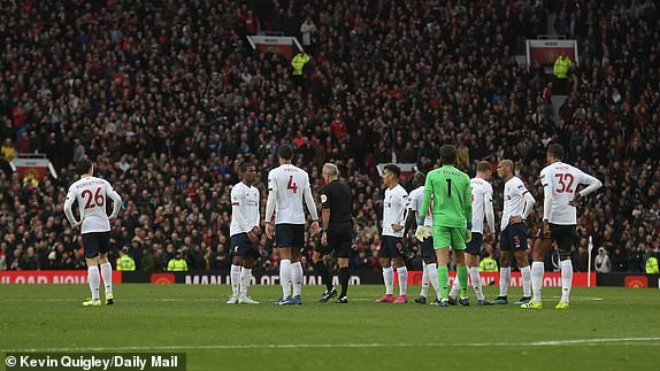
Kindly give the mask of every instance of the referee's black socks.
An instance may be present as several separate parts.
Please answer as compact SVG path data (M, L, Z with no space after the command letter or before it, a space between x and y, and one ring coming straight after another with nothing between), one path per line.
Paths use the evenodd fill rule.
M333 287L332 284L328 269L323 260L320 260L314 264L314 268L318 271L322 278L323 283L326 285L328 292L332 290Z
M340 268L339 273L339 281L341 285L341 289L342 289L340 297L346 297L347 293L348 285L350 277L350 271L348 267L343 267L345 268Z

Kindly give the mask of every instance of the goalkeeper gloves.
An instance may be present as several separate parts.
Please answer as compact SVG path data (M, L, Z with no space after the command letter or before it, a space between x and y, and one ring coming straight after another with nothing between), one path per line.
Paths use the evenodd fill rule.
M432 235L432 231L430 227L426 226L418 226L415 234L415 238L420 241L424 241L426 239L431 237Z

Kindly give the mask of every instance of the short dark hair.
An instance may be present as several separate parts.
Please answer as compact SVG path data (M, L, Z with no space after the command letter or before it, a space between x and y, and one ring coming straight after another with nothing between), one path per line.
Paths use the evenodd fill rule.
M254 166L252 162L246 161L244 161L239 164L239 172L241 173L245 173L248 169L249 167Z
M389 164L384 166L384 171L388 171L392 173L396 176L397 179L400 178L401 171L399 167L397 165L393 164Z
M426 175L422 172L419 171L415 173L413 179L413 187L417 188L424 185L425 183Z
M289 145L284 145L280 147L279 153L279 157L285 160L291 160L293 157L293 150L291 146Z
M485 161L480 161L477 165L477 171L479 172L492 171L492 166L489 162Z
M553 158L557 159L558 160L562 160L564 155L564 149L562 145L557 143L556 143L549 146L547 152L551 154Z
M76 167L77 174L80 175L88 173L91 169L92 168L92 164L90 160L86 158L82 158L77 162Z
M443 145L440 149L440 154L441 160L444 165L453 165L456 161L456 148L455 146L450 144L445 144L447 145Z

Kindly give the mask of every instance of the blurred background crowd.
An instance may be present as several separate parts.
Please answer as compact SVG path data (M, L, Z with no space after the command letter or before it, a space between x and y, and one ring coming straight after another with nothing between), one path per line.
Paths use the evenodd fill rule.
M593 240L594 256L606 254L610 271L644 272L646 259L658 252L660 241L660 135L660 13L655 1L496 1L294 0L0 1L0 129L2 168L0 175L0 269L78 269L84 266L80 237L70 227L61 210L68 186L75 178L74 163L85 155L95 163L97 175L107 179L123 197L124 209L113 225L111 261L124 249L140 271L164 270L177 250L182 250L191 270L215 270L229 267L230 187L238 181L236 164L247 159L257 165L264 206L266 173L277 165L278 147L284 142L295 145L295 164L309 172L315 195L319 195L321 164L335 161L355 194L355 253L350 265L355 270L379 270L377 259L384 188L375 169L377 163L415 163L424 172L438 165L438 148L448 142L459 146L459 166L473 176L476 162L509 158L538 201L543 199L538 175L544 164L546 145L558 141L568 150L566 161L603 180L604 188L588 198L579 212L578 241L573 256L576 270L586 270L588 239ZM579 42L580 64L569 70L568 99L556 119L545 90L553 87L540 66L521 67L514 58L524 40L544 32L549 12L556 14L555 29ZM278 55L253 51L244 36L266 31L299 38L310 58L300 77L293 78L291 62ZM12 174L8 164L18 153L46 153L60 177L37 181ZM260 270L275 270L279 263L264 235L261 241ZM496 219L501 213L503 183L494 175ZM541 213L538 207L528 221L530 239L535 236ZM486 241L484 253L498 259L498 239ZM417 243L409 237L410 266L418 267Z

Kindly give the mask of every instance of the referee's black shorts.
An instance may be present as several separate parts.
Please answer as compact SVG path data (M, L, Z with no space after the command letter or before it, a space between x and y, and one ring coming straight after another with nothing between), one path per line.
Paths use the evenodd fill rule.
M330 224L327 231L327 236L328 242L327 246L317 245L316 251L317 251L324 255L330 254L334 251L337 257L344 258L350 258L352 253L353 229L352 223L337 223L333 224Z

